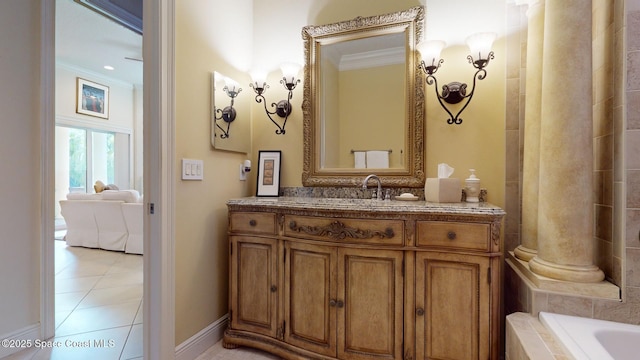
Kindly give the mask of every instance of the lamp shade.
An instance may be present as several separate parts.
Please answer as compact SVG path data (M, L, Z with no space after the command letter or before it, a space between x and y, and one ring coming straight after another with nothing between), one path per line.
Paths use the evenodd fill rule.
M281 66L281 70L284 78L287 83L294 83L296 79L301 67L299 64L295 63L283 63Z
M230 92L236 92L239 87L239 83L232 79L227 77L224 78L225 84L225 85Z
M417 49L420 53L423 61L429 65L434 64L440 60L440 55L442 50L446 45L445 41L435 40L426 41L421 43L417 45Z
M491 48L493 43L496 38L497 34L489 32L484 32L471 35L466 40L468 46L472 57L477 60L484 60L488 59Z
M250 73L253 82L256 87L261 88L266 84L267 73L265 71L259 70L255 70Z

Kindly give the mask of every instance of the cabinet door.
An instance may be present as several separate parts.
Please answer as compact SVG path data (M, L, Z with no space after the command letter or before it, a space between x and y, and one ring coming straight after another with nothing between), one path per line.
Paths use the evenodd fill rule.
M416 359L445 359L452 360L489 359L490 337L490 312L489 258L479 256L417 252L416 257Z
M403 345L403 252L394 251L340 248L338 252L338 293L337 297L338 337L338 359L402 359Z
M273 337L276 337L277 325L277 240L273 239L244 236L231 236L230 287L231 327L238 330L247 330Z
M285 302L284 306L285 320L285 342L320 354L336 357L336 267L337 249L332 246L325 246L285 242Z

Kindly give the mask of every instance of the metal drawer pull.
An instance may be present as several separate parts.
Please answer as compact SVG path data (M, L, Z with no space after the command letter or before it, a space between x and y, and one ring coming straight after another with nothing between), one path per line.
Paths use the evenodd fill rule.
M450 240L455 240L457 235L456 234L454 231L449 231L447 235L447 238Z
M331 307L335 307L337 303L335 299L331 299L329 302L329 306Z
M257 221L253 219L252 218L249 222L250 227L251 226L255 226L257 225Z
M342 300L338 300L337 303L337 307L339 308L343 308L344 306L344 302Z
M420 308L416 309L416 315L421 316L423 316L425 313L424 309Z

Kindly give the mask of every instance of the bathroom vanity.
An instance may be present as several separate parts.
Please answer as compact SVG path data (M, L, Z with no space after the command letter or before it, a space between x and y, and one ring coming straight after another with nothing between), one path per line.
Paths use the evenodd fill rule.
M437 204L420 201L395 201L290 197L233 199L228 202L229 217L230 287L229 305L230 321L224 336L224 347L248 346L264 350L286 359L500 359L501 320L501 266L503 259L500 229L504 210L486 203Z

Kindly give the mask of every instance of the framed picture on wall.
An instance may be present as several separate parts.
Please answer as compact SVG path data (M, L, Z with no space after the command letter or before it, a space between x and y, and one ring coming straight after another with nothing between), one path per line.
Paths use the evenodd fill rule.
M77 80L77 101L76 112L82 114L108 119L109 115L109 87L92 82L78 77Z
M263 197L275 197L279 196L280 182L281 156L281 151L259 151L258 170L257 187L256 196Z

